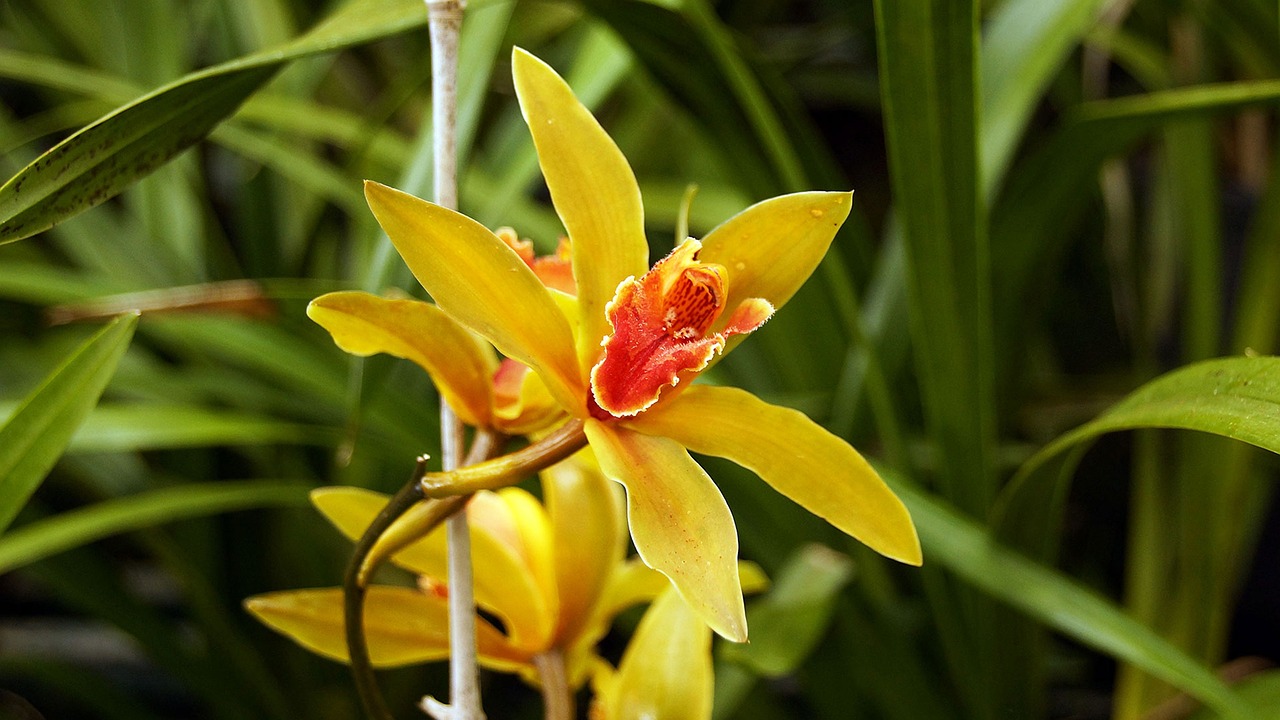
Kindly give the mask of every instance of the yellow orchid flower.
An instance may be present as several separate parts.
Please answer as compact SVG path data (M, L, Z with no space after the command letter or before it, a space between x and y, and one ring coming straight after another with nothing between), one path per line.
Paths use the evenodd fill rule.
M646 602L671 585L666 578L637 561L624 559L627 541L618 486L601 475L587 449L541 473L545 506L519 487L477 493L466 507L472 533L476 605L500 621L501 629L482 617L476 617L479 662L490 669L518 673L536 684L538 657L557 651L564 659L569 687L579 687L591 674L608 668L593 650L616 614L637 603ZM447 658L447 534L440 528L392 555L392 562L419 575L418 588L371 585L366 600L365 629L372 663L383 668ZM276 592L247 599L245 607L264 623L318 654L346 662L341 588ZM334 487L314 491L313 503L346 536L357 539L387 501L386 495L356 488ZM763 576L753 564L743 566L750 587L764 586Z
M591 720L643 720L657 718L664 720L708 720L712 715L714 684L714 672L711 654L712 631L681 598L673 586L669 586L646 611L624 654L616 673L603 668L592 677L595 690L590 716Z
M688 239L650 269L639 188L623 154L553 69L518 48L512 57L515 87L553 203L567 231L576 299L548 287L512 243L463 215L374 182L366 182L366 197L374 214L413 273L434 300L396 331L396 339L369 341L376 331L346 338L318 315L332 305L328 295L315 301L311 312L348 351L410 353L435 376L444 394L468 422L493 426L493 357L475 351L473 333L489 341L506 358L527 368L562 413L580 425L605 474L626 488L629 531L643 561L672 580L684 599L717 632L730 640L746 641L747 631L738 567L736 526L721 493L688 451L727 458L749 469L787 497L886 556L914 565L922 562L918 539L906 508L856 450L797 411L768 404L747 391L690 383L715 357L733 347L731 337L754 331L791 297L817 266L851 208L851 193L809 192L776 197L748 208L698 240ZM348 308L345 322L396 325L379 307ZM427 325L427 316L457 321L449 332Z

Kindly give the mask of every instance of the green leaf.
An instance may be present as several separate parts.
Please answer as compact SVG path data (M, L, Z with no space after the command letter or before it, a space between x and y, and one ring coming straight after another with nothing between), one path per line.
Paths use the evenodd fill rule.
M84 545L111 535L184 519L260 507L303 506L308 505L308 486L295 483L251 481L183 485L111 500L31 523L0 537L0 574L66 550Z
M725 645L721 652L721 659L739 663L766 677L778 677L791 672L803 662L826 631L839 594L852 577L854 568L850 558L821 545L811 544L799 549L779 572L774 586L765 596L751 604L747 614L751 635L751 643Z
M1255 105L1280 103L1280 81L1271 80L1203 85L1086 103L1069 113L1061 131L1017 168L992 219L991 241L993 255L1001 259L1002 272L997 278L995 307L1003 310L1003 325L1016 326L1032 287L1045 279L1037 269L1058 266L1052 259L1059 256L1074 220L1088 204L1079 202L1082 196L1095 194L1099 168L1106 159L1120 154L1164 123L1180 119L1206 116Z
M426 23L426 12L417 0L354 0L302 36L286 44L187 75L113 111L46 152L0 187L0 244L27 238L110 198L207 135L288 62L305 56L332 51L393 34Z
M0 430L0 532L7 528L62 454L76 429L96 403L128 346L137 323L137 315L126 315L114 320L81 346L30 395Z
M1015 523L1025 524L1028 517L1038 516L1037 508L1047 506L1069 480L1069 469L1076 454L1068 451L1105 433L1144 428L1161 428L1194 430L1239 440L1280 454L1280 357L1238 357L1202 361L1168 373L1139 388L1092 421L1062 436L1042 449L1024 463L1002 495L994 527Z
M1112 602L1083 587L1057 571L1044 566L996 542L986 530L947 505L883 470L884 476L911 511L923 545L926 563L939 563L969 583L1073 639L1136 666L1175 685L1234 720L1259 717L1242 698L1236 695L1212 672L1127 615Z
M98 407L91 413L72 438L68 452L117 452L225 445L249 445L310 442L316 444L332 441L332 431L320 433L302 426L243 412L210 409L192 406L160 404L117 404Z
M168 403L116 403L100 405L92 410L73 435L66 449L67 453L129 452L153 450L230 445L255 445L281 443L327 444L333 440L333 430L326 428L312 428L251 413ZM16 404L0 403L0 418L7 420L16 408Z
M939 479L945 495L973 513L984 512L994 489L994 401L989 324L990 281L987 254L985 209L979 195L975 85L976 4L947 0L877 0L876 10L883 97L894 201L907 246L912 338L929 429L947 461Z
M755 196L763 197L783 191L809 190L798 148L808 143L812 147L822 146L809 127L786 126L773 102L781 98L770 97L730 32L707 0L694 0L678 3L655 3L642 0L586 0L585 7L606 23L624 40L639 61L713 137L721 138L725 147L752 148L751 152L732 152L726 159L738 169L735 175ZM822 158L810 158L817 164Z
M1254 720L1280 720L1280 671L1270 670L1247 677L1235 686L1236 692L1263 712L1254 716ZM1189 716L1187 720L1214 720L1223 716L1209 708L1203 708Z
M1029 119L1045 88L1071 53L1093 25L1103 0L1009 0L999 5L985 28L981 57L982 91L982 119L981 171L984 194L989 198L1006 170Z

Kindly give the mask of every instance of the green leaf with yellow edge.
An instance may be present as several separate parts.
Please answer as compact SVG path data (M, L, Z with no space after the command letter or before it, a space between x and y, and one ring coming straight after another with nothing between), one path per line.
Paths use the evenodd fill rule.
M644 615L624 654L616 674L603 683L596 709L605 720L644 720L650 718L669 720L703 720L711 716L714 678L711 656L711 632L701 618L690 608L672 587L657 598Z
M532 367L547 384L550 391L565 408L585 413L583 384L579 374L572 333L567 320L530 268L498 237L471 218L377 183L367 181L364 188L371 210L417 279L443 311L489 340L504 355Z
M314 299L307 307L307 316L330 332L336 344L346 352L360 356L384 353L416 363L431 376L436 386L465 423L474 426L490 426L491 418L493 377L499 365L492 349L487 343L431 304L411 299L389 299L361 292L335 292Z
M722 264L727 270L728 286L725 307L731 310L748 298L763 298L779 308L789 300L819 265L852 207L852 192L804 192L775 197L752 205L710 231L702 240L703 246L699 258L702 262Z
M305 505L307 496L305 488L295 483L243 481L201 484L196 483L146 492L106 501L30 523L0 537L0 574L55 554L113 535L180 520L252 508Z
M554 205L572 241L573 262L579 308L578 352L583 380L599 354L599 340L612 332L604 308L614 296L618 284L629 276L639 277L648 270L648 245L645 237L642 201L634 174L620 150L560 76L544 62L518 47L512 55L512 71L520 106L531 131L542 171Z
M0 429L0 533L9 526L64 451L79 425L96 404L131 341L138 318L135 314L116 318L83 344L32 393Z
M353 0L301 37L280 46L189 74L119 108L58 144L0 186L0 244L27 238L112 197L203 138L273 76L285 63L306 56L333 51L393 34L424 24L427 19L420 2L413 0Z
M643 434L590 419L585 424L586 435L605 475L624 486L627 491L628 525L637 550L647 565L667 576L688 602L711 628L728 639L738 642L747 641L747 627L737 564L738 540L732 514L715 484L679 443L669 438Z
M920 545L908 510L861 455L846 442L830 433L798 411L769 404L748 392L734 388L697 385L666 402L659 404L628 424L640 431L672 438L694 452L726 458L756 473L777 491L885 556L917 566L921 561Z
M377 667L391 667L444 659L449 656L447 599L415 589L374 585L369 588L365 601L364 627L372 664ZM245 608L262 622L312 652L344 662L348 659L343 623L343 591L339 588L284 591L256 596L245 600ZM508 647L501 634L489 622L476 618L478 650L482 664L501 669L509 669L524 659Z
M501 539L493 524L500 521L503 508L493 506L500 502L490 493L480 493L470 502L479 509L473 513L488 515L484 520L478 517L470 523L476 600L478 605L502 618L512 637L512 643L520 647L541 646L552 633L552 609L548 607L536 579L517 551ZM357 540L388 501L388 496L355 487L326 487L311 492L311 501L337 529L350 539ZM392 562L413 572L443 583L447 577L447 534L442 525L434 531L406 546L391 556ZM397 524L413 522L412 511L398 520ZM395 525L382 539L396 534Z

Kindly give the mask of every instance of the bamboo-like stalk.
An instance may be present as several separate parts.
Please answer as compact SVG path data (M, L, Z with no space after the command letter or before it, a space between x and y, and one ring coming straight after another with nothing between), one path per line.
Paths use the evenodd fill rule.
M475 610L469 526L465 512L458 512L447 520L450 659L450 705L446 714L441 707L426 704L427 711L440 720L481 720L485 718L481 704L474 618ZM450 209L457 209L457 146L456 137L458 44L464 8L463 0L426 0L429 17L432 71L434 198L437 204ZM440 403L442 469L447 472L460 466L465 441L462 423L442 396Z

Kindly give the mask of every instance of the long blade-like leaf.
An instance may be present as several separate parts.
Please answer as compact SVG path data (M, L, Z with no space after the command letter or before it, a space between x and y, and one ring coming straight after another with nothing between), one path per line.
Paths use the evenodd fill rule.
M989 197L1007 168L1032 112L1054 75L1093 24L1103 0L1010 0L999 5L985 28L981 57L982 91L982 123L981 171L984 194Z
M427 15L417 0L354 0L305 35L278 47L192 73L119 108L58 144L0 186L0 244L27 238L112 197L204 137L286 63L297 58L339 49L394 34L424 23Z
M993 391L990 360L989 289L985 215L978 187L978 154L976 130L974 5L943 0L880 1L876 3L882 83L894 197L908 250L912 336L930 430L948 460L940 478L945 494L973 512L982 512L994 487L992 456L994 446Z
M994 526L1016 538L1024 535L1014 528L1026 525L1029 534L1043 508L1052 505L1052 498L1063 491L1078 453L1067 452L1105 433L1143 428L1164 428L1193 430L1236 439L1280 454L1280 357L1238 357L1204 361L1170 372L1144 385L1092 421L1058 438L1025 462L1001 497Z
M1280 103L1280 81L1269 80L1196 86L1083 104L1069 115L1063 129L1010 175L1007 190L991 220L991 243L993 255L1001 258L1002 274L996 277L995 306L1002 314L1002 325L1016 327L1032 288L1044 279L1036 269L1057 266L1053 259L1061 254L1068 232L1084 205L1078 199L1095 191L1098 171L1105 159L1121 153L1162 124L1179 119L1207 116L1254 105ZM1005 336L1016 332L1012 328L1000 334Z
M900 481L886 471L885 478L910 509L918 529L927 561L942 564L967 582L1082 643L1137 666L1177 686L1228 717L1238 720L1257 717L1243 699L1234 694L1215 674L1124 613L1114 603L1081 586L1065 576L995 542L985 529L931 496Z
M308 505L308 487L297 483L246 481L203 484L189 484L106 501L93 506L68 512L28 524L0 538L0 574L55 554L111 535L184 519L258 507L303 506Z
M80 423L96 404L129 344L137 323L137 315L125 315L113 321L87 341L37 388L0 429L0 532L7 528L38 487L63 452Z

